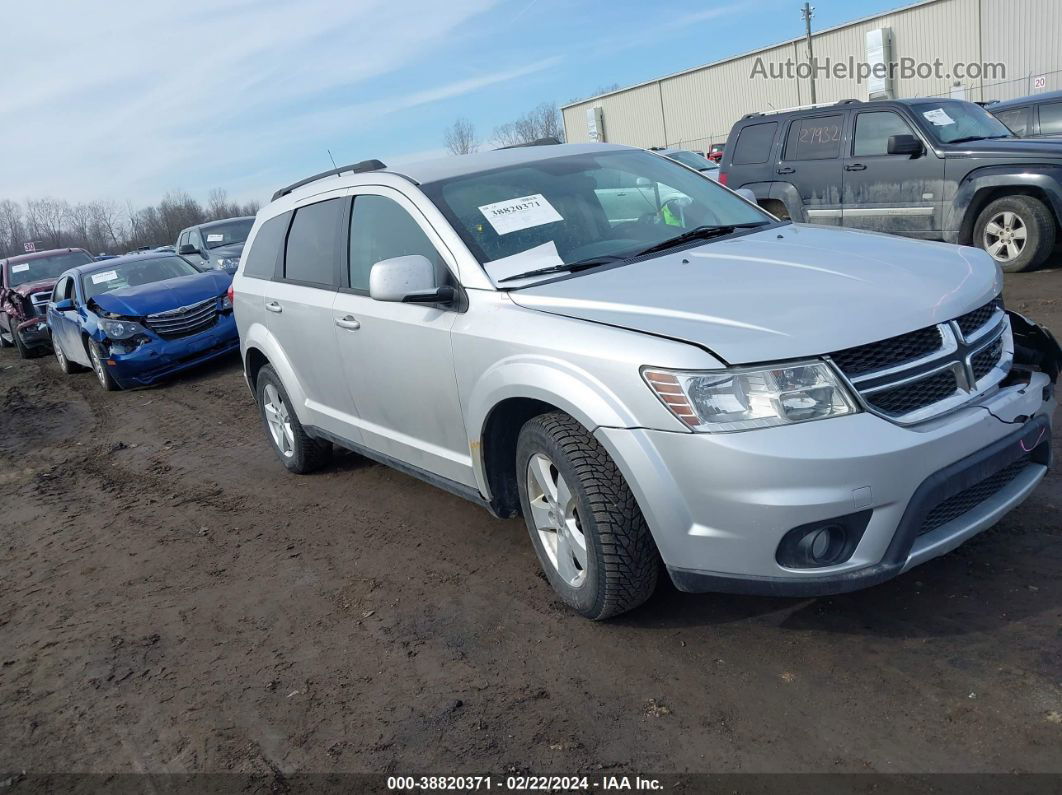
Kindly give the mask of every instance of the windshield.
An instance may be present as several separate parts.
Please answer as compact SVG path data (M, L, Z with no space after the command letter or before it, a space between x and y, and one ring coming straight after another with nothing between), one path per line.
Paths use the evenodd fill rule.
M211 225L201 228L205 245L208 249L212 249L245 242L254 223L254 218L249 218Z
M602 258L627 259L697 227L721 227L770 223L770 217L714 182L667 159L644 151L609 151L545 159L424 184L422 188L444 214L494 282L536 270Z
M152 259L143 259L122 263L115 263L113 266L82 275L82 286L86 301L100 294L128 287L139 286L174 278L197 274L201 272L184 259L176 256L166 256Z
M71 268L94 261L86 252L65 252L63 253L21 262L14 262L9 264L9 286L13 288L25 283L58 279L63 272Z
M719 166L706 158L694 152L688 151L676 151L663 153L668 157L682 164L698 170L710 169L716 170Z
M1011 132L1005 125L981 107L973 103L958 101L944 101L940 102L912 105L911 110L917 120L939 143L954 143L988 138L1011 137Z

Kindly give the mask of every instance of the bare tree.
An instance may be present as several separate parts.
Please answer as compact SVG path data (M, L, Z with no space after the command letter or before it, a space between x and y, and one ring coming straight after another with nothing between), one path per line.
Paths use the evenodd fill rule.
M500 125L494 129L493 136L494 143L499 146L510 146L524 144L543 138L555 138L560 141L564 142L564 133L563 122L556 103L545 102L513 121Z
M22 207L16 202L9 199L0 200L0 256L10 256L15 254L22 253L24 244L28 239L28 235L24 221Z
M26 200L26 220L30 235L35 239L39 239L51 248L58 248L62 246L62 234L64 223L69 218L70 208L66 201L47 197L46 198Z
M475 131L472 122L463 117L455 120L452 126L446 129L444 133L444 141L451 154L460 155L473 153L478 150L479 144L475 136Z

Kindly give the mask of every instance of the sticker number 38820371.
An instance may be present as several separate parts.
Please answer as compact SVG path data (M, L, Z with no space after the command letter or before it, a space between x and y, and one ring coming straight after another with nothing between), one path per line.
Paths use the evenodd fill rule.
M497 234L501 235L520 230L564 220L556 210L540 193L527 196L481 206L478 208L494 229Z

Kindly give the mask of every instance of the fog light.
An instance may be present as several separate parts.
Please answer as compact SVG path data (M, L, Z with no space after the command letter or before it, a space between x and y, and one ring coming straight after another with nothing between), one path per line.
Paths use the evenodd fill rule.
M869 522L872 510L865 510L860 512L823 521L811 523L794 528L786 533L777 549L776 560L782 567L803 569L831 566L845 562L851 557Z

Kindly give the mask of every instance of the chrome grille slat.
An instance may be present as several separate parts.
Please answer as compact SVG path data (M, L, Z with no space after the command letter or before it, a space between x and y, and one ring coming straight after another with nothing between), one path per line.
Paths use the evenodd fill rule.
M149 315L145 317L145 325L163 337L176 337L187 336L205 330L216 322L218 313L216 298L212 298L180 309Z
M955 319L875 343L844 350L829 356L856 392L866 409L900 424L914 424L943 414L969 402L977 395L997 386L1008 374L1013 354L1013 345L1009 323L1000 299L996 299Z

